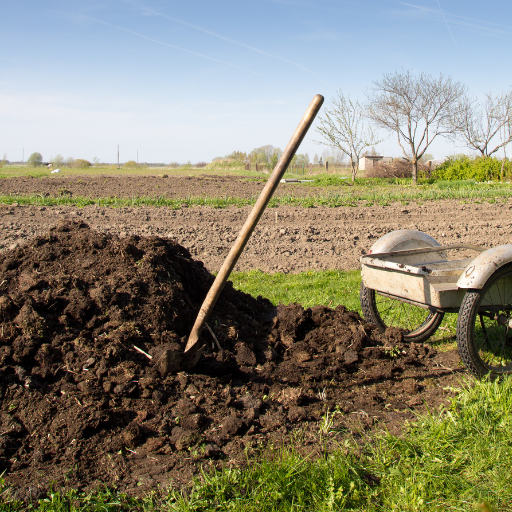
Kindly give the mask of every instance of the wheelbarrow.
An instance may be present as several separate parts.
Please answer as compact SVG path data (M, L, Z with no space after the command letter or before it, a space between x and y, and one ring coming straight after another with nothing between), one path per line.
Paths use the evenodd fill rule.
M463 363L472 374L479 377L488 374L503 374L512 372L512 245L503 245L490 249L468 244L441 245L428 234L415 230L398 230L389 233L375 242L368 253L361 257L362 277L360 300L364 318L382 329L392 326L404 328L404 339L413 342L425 342L437 331L445 313L458 313L456 333L458 350Z

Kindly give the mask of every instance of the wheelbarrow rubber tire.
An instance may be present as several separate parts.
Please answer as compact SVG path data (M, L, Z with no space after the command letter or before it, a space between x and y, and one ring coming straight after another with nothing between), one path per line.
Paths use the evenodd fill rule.
M388 325L382 317L376 298L376 294L375 290L368 288L361 282L360 295L360 303L365 320L376 325L383 330L391 326L405 329L404 336L404 341L421 343L427 340L435 333L442 321L444 316L444 312L432 311L401 302L401 301L389 298L390 309L394 308L398 310L398 308L413 308L424 311L423 321L419 321L412 325Z
M465 366L474 376L481 377L488 374L496 375L512 373L512 329L509 325L509 319L512 315L512 265L508 264L496 271L488 280L482 289L471 289L466 292L461 305L457 321L457 343L459 354ZM501 300L495 300L490 291L495 285L495 296L499 296ZM508 308L502 308L503 304L508 305ZM497 320L501 315L502 323ZM485 315L478 313L483 311Z

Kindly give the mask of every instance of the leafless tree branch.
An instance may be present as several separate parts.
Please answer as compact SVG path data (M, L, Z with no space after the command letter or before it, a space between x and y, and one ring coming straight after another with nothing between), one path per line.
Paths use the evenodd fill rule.
M326 109L324 113L324 117L319 118L316 131L322 135L323 140L315 142L338 149L348 156L351 162L352 173L352 181L354 181L359 167L359 160L365 148L375 145L382 141L377 139L371 127L366 121L366 117L365 106L360 104L358 101L353 102L349 96L345 96L340 89L331 102L330 108Z
M481 156L486 157L493 155L501 148L505 148L512 140L512 92L494 96L490 93L486 93L484 102L480 104L477 99L465 96L454 114L452 122L455 129L454 136L462 139L466 147L480 152Z
M369 103L368 116L378 127L397 134L398 142L406 158L411 160L412 166L413 182L417 183L417 163L435 139L439 136L452 135L455 131L452 120L459 103L465 92L465 87L458 82L454 82L451 78L441 75L437 78L423 73L415 77L410 71L395 72L386 74L380 80L373 82L374 86L368 96Z

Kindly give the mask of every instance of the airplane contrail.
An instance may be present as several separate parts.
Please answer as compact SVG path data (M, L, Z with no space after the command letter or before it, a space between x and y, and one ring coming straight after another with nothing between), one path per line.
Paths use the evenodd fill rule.
M451 24L456 23L460 25L487 31L488 32L503 34L509 34L512 32L512 28L509 26L492 22L480 20L464 16L448 13L448 16L451 20ZM433 9L407 2L395 0L396 3L423 11L438 13L438 10Z
M174 22L204 33L227 42L231 43L268 57L285 62L304 71L318 76L322 76L321 74L309 69L301 64L291 60L269 53L247 44L224 36L198 26L173 17L154 10L137 2L126 1L129 3L143 9L149 13L158 16L168 19Z
M88 20L89 19L98 23L118 29L132 34L149 41L165 46L200 57L219 63L263 77L265 77L265 75L249 69L234 64L226 61L221 60L181 47L174 45L149 37L142 34L123 27L106 22L95 18L88 16Z
M448 30L450 33L453 41L456 46L457 46L457 44L454 37L450 27L448 23L445 15L440 5L439 0L436 0L440 11L441 12Z

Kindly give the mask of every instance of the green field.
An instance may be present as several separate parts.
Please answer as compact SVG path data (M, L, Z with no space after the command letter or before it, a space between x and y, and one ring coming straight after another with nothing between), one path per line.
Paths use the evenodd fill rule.
M184 166L178 168L166 167L141 167L119 168L115 165L99 166L93 166L86 168L75 168L63 166L58 174L51 174L51 170L44 167L33 167L17 165L4 165L0 170L0 178L23 177L77 176L81 175L94 176L101 176L105 175L114 176L127 176L131 175L144 176L149 175L160 176L164 175L173 176L196 176L202 174L248 176L261 176L265 174L254 171L247 171L240 169L220 168L209 169Z

